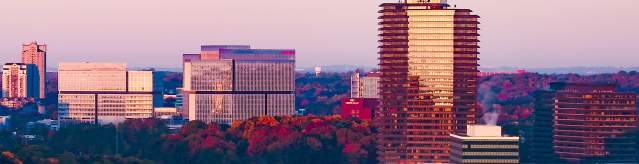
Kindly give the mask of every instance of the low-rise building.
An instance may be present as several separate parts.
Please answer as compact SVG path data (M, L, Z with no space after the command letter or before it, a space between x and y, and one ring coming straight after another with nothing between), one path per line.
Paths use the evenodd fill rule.
M341 114L342 118L348 119L349 118L357 118L361 120L369 121L373 119L374 117L374 113L377 108L379 104L379 100L375 98L344 98L341 105L342 109Z
M519 163L519 137L506 137L501 135L501 127L497 126L483 125L468 125L467 130L467 134L451 134L450 162L450 163L455 164L486 163L516 164Z
M154 115L155 117L172 116L180 116L180 114L175 107L158 107L154 108Z

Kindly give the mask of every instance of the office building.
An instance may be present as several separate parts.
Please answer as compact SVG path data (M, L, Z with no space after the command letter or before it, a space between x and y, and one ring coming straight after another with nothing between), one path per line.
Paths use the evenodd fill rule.
M459 135L455 134L451 134L450 164L470 164L474 163L481 164L487 163L502 164L519 164L519 137L510 137L502 136L501 131L501 127L497 126L483 125L469 125L467 129L467 133Z
M380 5L380 29L379 64L381 76L380 81L380 116L376 118L379 131L378 135L378 159L384 163L448 163L449 134L461 134L466 133L466 125L476 123L476 106L478 69L478 23L479 16L473 15L471 10L450 7L445 0L408 0L397 3L384 3Z
M9 98L39 98L39 77L37 73L37 68L32 64L12 63L8 63L3 65L2 74L2 97Z
M315 68L314 66L315 76L320 76L322 71L322 67L318 66L316 66Z
M155 97L153 72L149 71L127 71L126 64L120 63L61 63L59 66L59 80L58 84L59 94L58 100L59 116L59 120L65 123L92 123L107 124L112 123L116 124L122 122L127 119L149 118L153 116L154 103Z
M37 98L42 99L46 98L46 68L47 44L39 44L35 41L30 43L22 45L22 63L27 64L34 64L36 67L39 81L38 84L39 89Z
M356 72L351 77L351 98L374 98L379 99L379 87L380 73L378 72L372 72L368 73L365 77Z
M155 108L154 109L154 117L160 118L161 117L170 117L179 116L179 113L178 113L176 108L174 107L157 107Z
M201 47L202 53L198 56L190 54L185 55L184 63L183 114L191 120L198 120L206 122L215 122L225 124L230 124L235 121L248 119L254 117L267 115L271 116L294 115L294 105L295 101L294 88L295 50L252 49L248 46L227 46L207 45Z
M342 118L348 119L351 118L356 118L360 120L369 121L371 121L374 117L375 112L378 107L379 103L379 99L371 98L343 98L341 104L341 110L342 108L341 114Z
M579 163L588 161L590 162L599 160L607 162L620 163L636 163L636 147L627 145L636 145L635 137L625 134L637 126L637 109L636 105L637 97L636 93L622 93L616 92L616 85L605 85L594 84L562 83L551 83L549 90L539 91L536 97L536 110L545 111L540 114L535 114L535 126L541 126L534 128L545 129L533 131L533 153L547 153L551 150L562 162ZM548 156L548 154L541 154L533 157L534 162L549 162L539 158ZM552 131L544 130L550 126L541 122L549 120L552 124ZM552 109L552 113L549 115L548 109ZM551 135L551 142L546 138Z

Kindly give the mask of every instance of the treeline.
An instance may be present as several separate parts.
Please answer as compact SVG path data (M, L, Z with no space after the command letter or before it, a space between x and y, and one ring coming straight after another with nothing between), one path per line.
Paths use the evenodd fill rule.
M230 125L207 124L197 121L192 121L183 126L179 132L171 133L167 127L164 121L155 119L129 120L117 126L111 125L79 125L63 128L58 131L51 131L41 127L34 128L33 133L43 138L27 143L18 135L8 132L0 133L0 163L157 163L376 163L374 138L369 123L356 120L344 120L338 116L322 117L286 117L259 117Z
M305 109L307 114L322 115L340 114L341 108L341 99L346 98L350 96L350 78L353 73L351 72L346 72L342 73L323 73L318 76L311 73L296 73L296 88L295 92L296 100L296 109Z

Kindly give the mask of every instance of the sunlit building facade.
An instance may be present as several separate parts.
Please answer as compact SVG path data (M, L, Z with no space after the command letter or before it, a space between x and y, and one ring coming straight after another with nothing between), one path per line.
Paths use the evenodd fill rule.
M117 124L129 119L149 118L153 116L154 102L158 100L154 98L154 76L152 71L127 71L126 64L114 63L61 63L59 66L59 82L58 86L59 90L58 104L59 112L59 120L65 123L76 123Z
M380 5L380 42L379 53L381 78L379 83L381 102L379 115L376 122L379 130L378 137L378 148L379 160L385 163L448 163L449 147L449 134L466 134L466 125L475 123L478 70L478 23L479 16L473 15L471 10L453 8L448 5L445 0L408 0L400 3L384 3Z
M38 94L37 98L42 99L46 98L46 68L47 44L39 44L35 41L30 43L22 45L22 63L27 64L35 64L38 76Z
M212 45L210 46L202 46L201 56L185 55L184 64L183 115L188 116L189 120L199 120L207 122L214 122L226 124L230 124L234 121L243 120L259 116L273 116L294 115L294 89L295 50L250 49L249 46L235 46L231 45L223 46Z
M39 98L39 79L36 66L32 64L12 63L6 63L2 68L2 97L9 98Z

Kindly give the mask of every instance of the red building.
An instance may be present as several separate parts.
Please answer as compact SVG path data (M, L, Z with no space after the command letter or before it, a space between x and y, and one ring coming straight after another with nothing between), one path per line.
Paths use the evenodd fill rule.
M345 98L343 99L342 100L342 106L341 104L342 109L341 116L344 118L358 118L361 120L369 121L373 119L374 115L374 113L378 107L379 103L379 100L374 98Z

